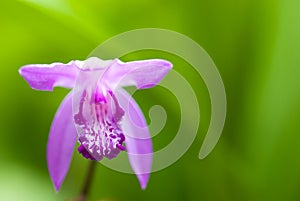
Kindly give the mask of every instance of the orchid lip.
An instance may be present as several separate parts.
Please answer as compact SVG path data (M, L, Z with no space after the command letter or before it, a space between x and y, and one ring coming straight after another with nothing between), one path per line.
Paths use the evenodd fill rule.
M112 109L115 104L118 104L115 99L112 90L107 93L101 93L96 91L90 98L88 94L85 89L80 100L79 108L79 112L74 115L74 120L75 124L79 127L78 140L81 145L78 149L79 153L83 155L85 158L99 161L103 159L104 157L110 159L115 158L121 151L125 151L126 149L123 145L125 137L119 125L120 117L120 113L115 119ZM86 119L84 112L84 108L90 110L92 114ZM122 110L121 117L124 113ZM108 94L105 98L104 94Z

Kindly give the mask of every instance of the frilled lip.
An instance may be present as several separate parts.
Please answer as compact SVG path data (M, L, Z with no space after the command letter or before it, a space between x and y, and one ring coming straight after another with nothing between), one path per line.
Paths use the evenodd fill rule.
M118 59L104 61L95 57L91 57L84 61L72 61L66 64L61 63L45 64L33 64L24 66L18 71L21 75L29 84L35 90L51 91L58 86L75 90L78 88L85 89L91 86L91 82L102 88L110 89L116 96L117 100L125 112L120 124L125 136L125 141L130 163L140 182L142 189L146 188L149 178L149 173L151 172L152 156L152 144L148 128L143 113L135 101L122 87L135 85L138 89L150 88L158 84L169 71L172 67L171 63L165 60L159 59L155 59L127 62L123 62ZM58 191L68 171L72 157L73 150L76 144L77 134L75 125L73 119L74 109L80 106L74 102L79 101L77 97L69 93L61 104L57 111L50 130L47 148L47 162L50 176L56 190ZM95 72L94 76L83 76L87 72ZM80 81L79 77L84 79ZM72 98L73 99L73 109L72 106Z

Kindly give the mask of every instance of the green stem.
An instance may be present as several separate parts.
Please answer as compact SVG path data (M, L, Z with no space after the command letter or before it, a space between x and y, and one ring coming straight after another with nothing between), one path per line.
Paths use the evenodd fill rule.
M97 162L95 161L91 161L88 168L86 176L81 192L79 201L87 201L87 199L89 192L90 188L93 178L95 170L95 169Z

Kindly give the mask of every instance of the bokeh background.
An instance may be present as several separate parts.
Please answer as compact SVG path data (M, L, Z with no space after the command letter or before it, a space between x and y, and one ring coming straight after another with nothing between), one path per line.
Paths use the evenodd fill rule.
M97 0L78 1L72 0L25 0L23 1L1 1L0 8L1 79L0 120L1 124L0 169L0 200L6 201L63 200L77 196L81 188L88 162L75 152L69 173L59 193L55 193L48 175L45 152L50 124L57 108L68 90L57 87L54 92L40 92L32 90L18 73L19 67L26 64L37 63L67 62L73 59L84 59L97 45L116 34L134 29L150 27L170 29L185 34L200 44L210 55L217 65L225 85L228 103L227 107L228 111L224 131L218 144L212 153L203 160L198 160L198 154L209 124L210 108L208 92L202 80L188 64L173 55L164 52L152 51L137 52L124 56L123 60L141 59L157 57L171 60L174 64L174 69L181 73L191 84L197 95L201 112L201 120L197 137L187 153L174 164L168 168L152 174L147 189L142 192L135 176L116 172L98 164L89 200L94 201L104 199L123 201L141 200L148 201L158 200L191 201L205 200L210 201L268 200L293 201L300 200L300 134L299 130L300 108L300 58L299 54L300 40L300 0L213 0L209 1L197 0L176 1L172 0L129 0L125 1ZM168 115L168 121L162 132L153 139L154 147L157 151L167 145L175 135L180 121L180 108L172 94L161 88L157 87L134 94L146 115L151 105L162 104Z

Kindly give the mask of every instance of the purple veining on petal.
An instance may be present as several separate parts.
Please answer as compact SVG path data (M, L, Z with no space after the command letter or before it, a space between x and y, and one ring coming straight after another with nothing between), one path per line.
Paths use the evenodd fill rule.
M121 119L124 113L122 109L118 104L116 99L111 91L107 93L100 93L102 94L95 93L89 98L88 93L84 90L80 101L78 113L74 115L75 124L79 127L79 135L78 140L81 145L78 149L79 153L83 155L86 158L99 161L105 157L111 159L117 156L120 152L126 150L122 143L125 141L125 137L118 123ZM106 101L98 101L98 97L104 97ZM85 114L89 115L89 118L85 118ZM106 94L106 97L103 95Z
M109 91L109 95L110 94L112 99L114 103L114 113L113 117L116 122L119 122L121 120L125 113L123 109L121 108L115 95L112 91Z
M78 148L78 152L83 156L88 159L92 160L96 160L86 149L83 145L80 145Z

